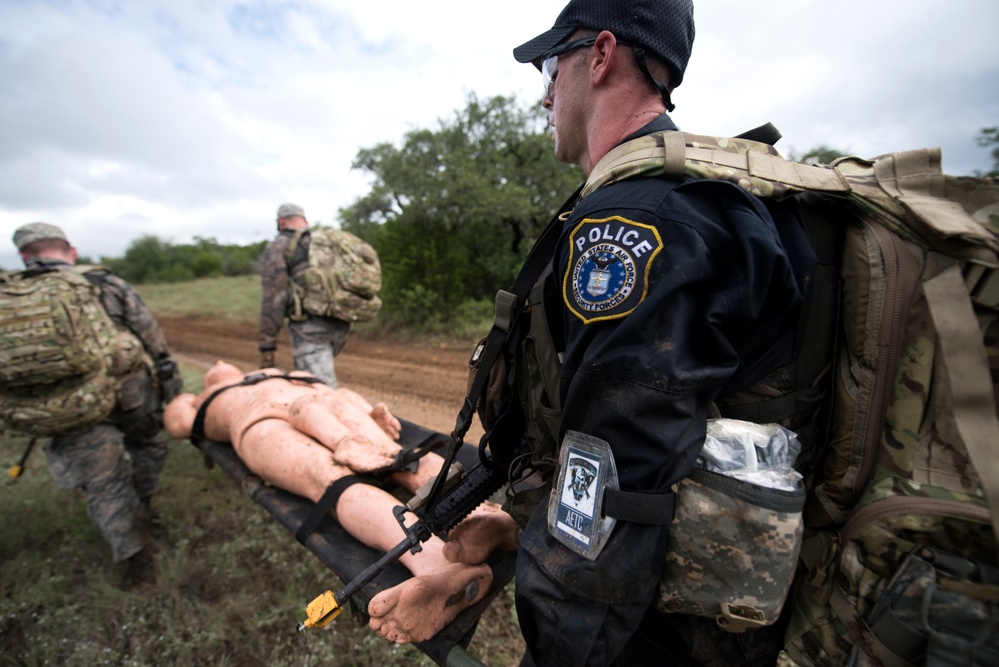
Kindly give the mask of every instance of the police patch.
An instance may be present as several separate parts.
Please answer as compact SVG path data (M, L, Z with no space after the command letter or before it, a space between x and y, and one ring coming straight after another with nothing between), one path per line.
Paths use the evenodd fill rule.
M584 219L572 232L569 265L563 281L563 298L568 308L586 324L598 321L624 317L637 307L647 295L648 272L652 261L664 245L655 227L614 216L600 220Z

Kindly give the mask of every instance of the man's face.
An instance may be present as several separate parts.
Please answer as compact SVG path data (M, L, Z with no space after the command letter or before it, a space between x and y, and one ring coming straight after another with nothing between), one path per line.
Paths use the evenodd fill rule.
M277 227L279 231L285 229L298 229L307 227L307 223L304 217L298 216L288 216L288 217L277 218Z
M543 107L549 111L549 124L552 128L555 158L566 163L581 164L586 154L585 129L586 54L589 47L584 46L564 54L557 56L557 71L549 89L551 94L546 94L542 102Z

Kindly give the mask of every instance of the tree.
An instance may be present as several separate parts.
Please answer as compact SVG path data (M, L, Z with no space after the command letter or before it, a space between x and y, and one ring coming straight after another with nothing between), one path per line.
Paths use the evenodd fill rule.
M522 109L513 98L499 96L483 101L470 93L465 108L434 130L418 129L407 133L400 148L387 143L360 150L352 166L374 176L371 192L339 211L340 226L368 240L379 252L383 273L382 297L389 312L406 319L439 315L445 325L463 301L492 299L498 289L509 286L535 239L567 195L583 180L579 169L555 161L547 126L547 113L539 108ZM421 313L404 313L407 302L419 301Z
M999 177L999 127L992 127L990 128L983 128L980 132L977 138L977 142L980 146L985 148L992 147L991 154L993 161L992 169L986 173L976 172L976 176Z

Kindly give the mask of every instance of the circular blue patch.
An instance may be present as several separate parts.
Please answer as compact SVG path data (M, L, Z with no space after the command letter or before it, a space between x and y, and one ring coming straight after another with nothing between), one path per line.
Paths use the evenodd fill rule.
M573 231L571 238L572 247L568 269L563 281L563 297L569 309L586 323L626 316L646 297L648 272L651 261L662 248L661 238L654 227L615 216L601 220L585 219Z

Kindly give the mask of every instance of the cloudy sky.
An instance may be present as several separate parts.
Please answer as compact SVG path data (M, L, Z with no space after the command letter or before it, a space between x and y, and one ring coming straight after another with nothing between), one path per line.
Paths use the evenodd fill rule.
M240 245L272 237L276 207L284 200L302 204L312 222L336 223L336 211L367 191L366 176L349 168L358 150L384 142L398 143L409 129L432 128L464 107L466 96L516 95L525 105L540 100L541 77L532 67L514 62L511 49L550 27L565 0L507 0L498 4L471 0L290 0L0 0L0 247L0 268L20 265L9 239L16 226L38 219L64 226L83 256L121 256L133 240L147 233L178 244L198 236ZM675 119L682 129L703 134L735 134L770 120L785 136L777 146L786 154L824 144L866 157L901 149L940 145L946 172L960 174L991 168L989 153L974 142L980 128L999 125L999 2L992 0L782 0L699 0L696 5L697 40L684 83L675 93Z

